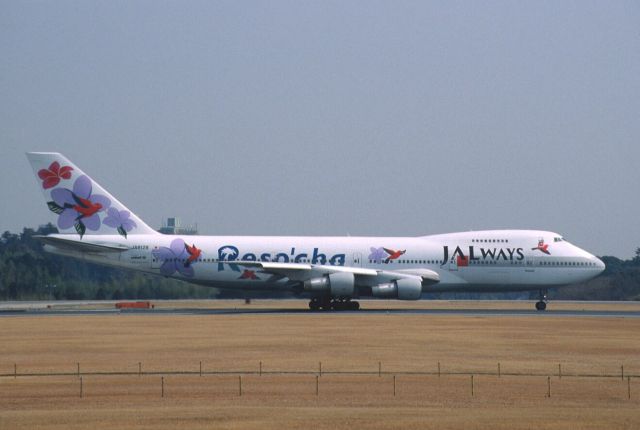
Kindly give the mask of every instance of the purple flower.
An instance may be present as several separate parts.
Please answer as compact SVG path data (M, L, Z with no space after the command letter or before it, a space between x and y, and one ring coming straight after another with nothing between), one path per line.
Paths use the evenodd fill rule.
M137 227L136 223L130 219L130 212L126 210L120 210L120 211L112 207L107 210L107 216L102 220L103 224L113 228L116 228L119 234L120 234L126 238L129 231L133 230L133 228Z
M79 235L82 237L87 229L94 231L99 230L101 224L99 214L109 208L111 203L107 197L96 194L92 194L92 183L90 178L83 174L75 180L72 191L66 188L56 188L51 191L51 197L53 201L48 202L48 206L50 210L59 215L57 223L60 229L65 230L74 226Z
M375 263L381 263L384 258L386 258L387 255L383 247L378 248L372 247L370 247L371 254L367 258Z
M172 241L169 247L161 247L152 251L152 255L157 259L164 261L160 268L160 273L165 276L172 276L176 271L178 272L186 277L194 277L194 270L192 265L185 265L185 263L188 258L188 254L185 246L185 242L182 239L178 238Z

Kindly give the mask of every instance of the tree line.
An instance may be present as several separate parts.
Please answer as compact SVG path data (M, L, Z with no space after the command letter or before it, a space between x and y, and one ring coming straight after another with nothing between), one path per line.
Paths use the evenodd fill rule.
M43 251L43 244L33 236L56 233L57 229L53 225L49 224L36 229L26 228L19 235L5 231L0 238L0 300L42 300L50 298L56 300L93 300L154 299L213 298L220 296L219 290L185 283L177 280L98 265L77 259L60 256Z
M237 298L246 297L243 292L203 287L172 279L126 270L106 267L76 259L59 256L43 251L43 244L33 236L56 233L57 229L51 223L37 229L25 228L18 234L5 231L0 238L0 300L92 300ZM610 256L602 257L607 269L598 277L586 283L551 290L549 295L551 299L598 300L640 300L640 247L633 259L625 260ZM427 296L442 298L524 298L520 293L501 294L443 294ZM283 297L283 293L252 293L249 297ZM533 292L531 297L538 297Z

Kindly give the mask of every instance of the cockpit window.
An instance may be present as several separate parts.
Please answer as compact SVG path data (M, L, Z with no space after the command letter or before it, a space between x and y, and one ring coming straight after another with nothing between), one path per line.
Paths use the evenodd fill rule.
M563 237L554 237L554 242L560 242L564 241Z

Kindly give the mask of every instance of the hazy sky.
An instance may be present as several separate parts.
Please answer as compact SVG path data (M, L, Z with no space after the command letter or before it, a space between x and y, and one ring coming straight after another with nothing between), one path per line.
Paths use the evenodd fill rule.
M203 234L315 235L415 235L495 228L531 228L558 231L572 242L599 255L631 256L640 243L640 5L637 1L461 2L290 1L230 2L50 1L0 1L0 232L52 221L23 152L31 150L62 152L152 226L159 226L164 217L178 215L185 222L197 222Z

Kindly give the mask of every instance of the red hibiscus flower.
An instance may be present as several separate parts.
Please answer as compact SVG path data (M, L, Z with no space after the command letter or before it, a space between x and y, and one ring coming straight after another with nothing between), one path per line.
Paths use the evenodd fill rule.
M48 189L54 187L59 183L61 179L70 179L73 168L69 166L60 167L60 165L57 161L53 161L50 165L48 169L42 169L38 171L38 175L43 181L43 188Z

